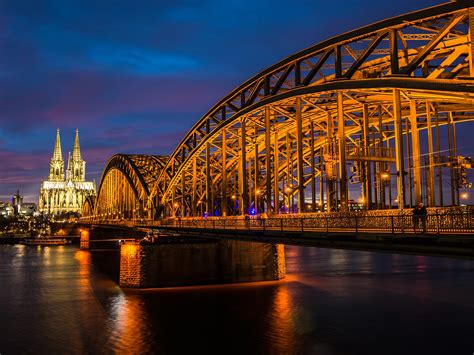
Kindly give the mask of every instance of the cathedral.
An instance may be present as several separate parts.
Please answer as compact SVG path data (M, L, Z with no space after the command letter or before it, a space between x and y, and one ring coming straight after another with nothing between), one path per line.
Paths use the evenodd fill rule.
M85 167L86 163L81 157L79 142L79 134L77 129L76 132L72 155L69 153L66 172L64 170L64 161L62 157L60 137L60 133L58 128L56 136L56 141L53 155L51 160L48 179L41 182L38 208L40 212L55 215L71 212L81 213L83 204L88 197L95 198L96 194L96 189L95 182L85 181Z

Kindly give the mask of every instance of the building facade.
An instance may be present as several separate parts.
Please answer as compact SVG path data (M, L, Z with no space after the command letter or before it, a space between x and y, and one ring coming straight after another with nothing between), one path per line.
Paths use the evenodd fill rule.
M72 212L81 213L84 202L90 196L95 198L96 192L96 188L95 181L86 181L85 176L86 162L81 158L78 129L76 132L72 156L69 152L66 172L64 161L62 157L60 137L60 133L58 128L56 136L56 141L54 150L50 165L48 179L41 182L38 208L40 212L55 215Z

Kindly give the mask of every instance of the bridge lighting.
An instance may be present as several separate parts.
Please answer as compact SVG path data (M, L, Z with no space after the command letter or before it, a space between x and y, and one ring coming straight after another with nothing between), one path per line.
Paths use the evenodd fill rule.
M178 207L178 203L175 202L173 206L176 207Z
M465 200L467 200L469 196L470 195L466 192L465 192L461 194L461 198Z
M382 172L380 176L382 180L383 179L385 180L387 179L391 176L390 175L388 172Z
M260 190L256 190L256 194L259 195L260 194Z
M291 187L289 186L287 187L286 187L285 191L288 193L292 191Z
M232 195L231 198L235 200L236 199L236 195Z

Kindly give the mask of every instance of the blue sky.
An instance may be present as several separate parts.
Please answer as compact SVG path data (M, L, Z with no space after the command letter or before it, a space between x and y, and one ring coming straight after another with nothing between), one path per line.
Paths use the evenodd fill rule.
M36 201L41 179L46 177L53 148L56 128L61 128L64 156L72 147L75 129L79 127L83 156L87 162L88 178L99 180L101 169L112 154L119 152L128 153L169 154L187 131L213 104L246 79L287 56L334 35L386 18L440 3L422 0L376 1L367 0L323 1L134 1L2 0L0 7L0 200L7 200L19 188L28 201Z

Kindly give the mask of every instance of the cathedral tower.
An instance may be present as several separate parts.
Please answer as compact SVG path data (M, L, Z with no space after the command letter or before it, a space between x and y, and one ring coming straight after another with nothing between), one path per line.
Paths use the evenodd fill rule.
M70 162L68 162L68 167L70 170L70 176L69 174L71 180L77 182L81 182L85 181L85 161L81 157L80 147L79 140L79 132L77 128L75 138L73 149L72 158Z
M60 131L61 130L57 129L56 139L54 151L50 163L50 167L48 179L50 181L64 181L64 161L62 158L61 146L60 137Z
M90 197L93 198L96 196L96 189L95 182L91 182L85 181L85 162L81 156L79 142L79 134L77 129L76 132L72 154L69 153L68 158L66 175L65 177L64 162L61 151L60 134L58 128L56 137L56 141L52 159L51 159L48 179L42 182L40 187L39 206L39 211L45 213L55 215L67 214L72 212L80 215L85 200Z

